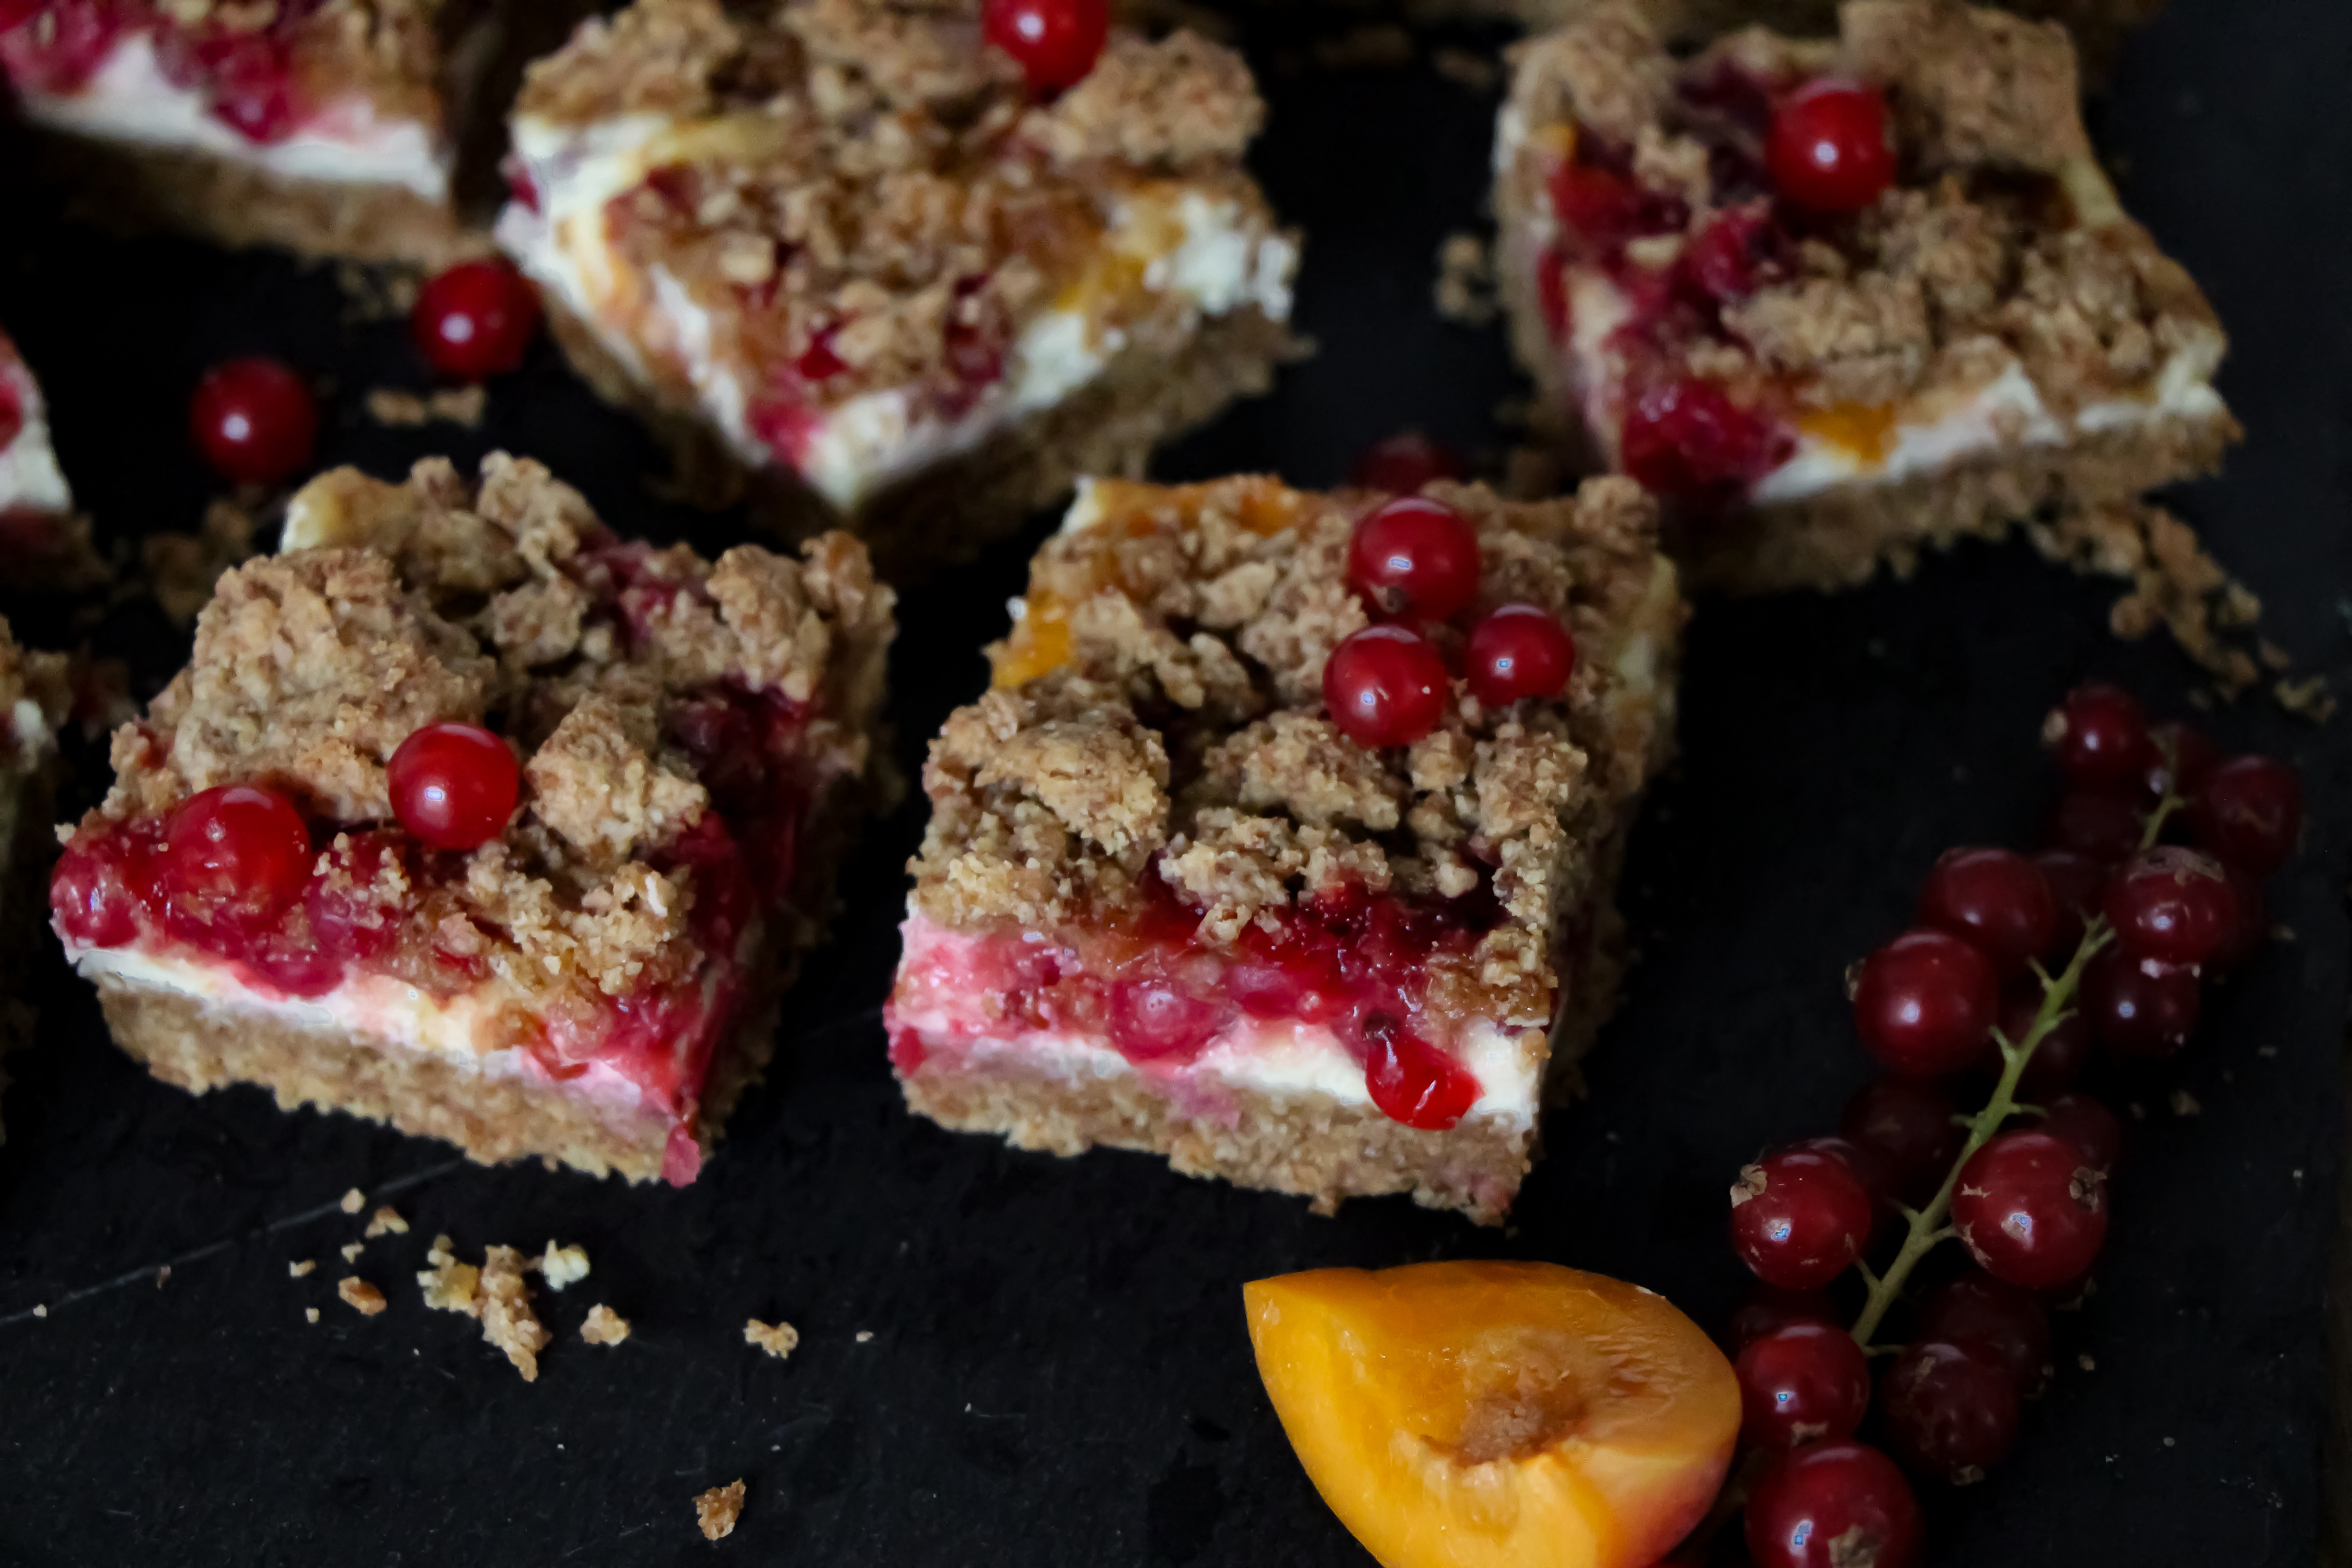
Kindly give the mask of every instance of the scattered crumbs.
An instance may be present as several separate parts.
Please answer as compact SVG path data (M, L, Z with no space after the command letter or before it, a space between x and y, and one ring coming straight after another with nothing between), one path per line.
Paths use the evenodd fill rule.
M253 539L261 523L254 510L224 497L207 504L199 531L194 534L168 531L151 534L140 545L146 588L166 616L176 624L191 623L211 597L220 574L254 554ZM346 1212L357 1213L347 1194Z
M772 1325L756 1319L747 1320L744 1331L745 1342L757 1346L768 1354L780 1360L788 1357L800 1342L797 1330L788 1323L781 1322Z
M531 1308L525 1279L526 1259L515 1247L498 1246L487 1247L484 1264L478 1268L457 1262L446 1236L437 1236L426 1258L435 1267L416 1275L428 1307L456 1311L481 1320L484 1340L501 1351L527 1382L537 1380L537 1355L552 1339Z
M1499 68L1491 58L1456 47L1443 47L1434 52L1431 64L1439 76L1475 93L1484 94L1495 91L1500 80Z
M433 422L445 422L469 427L480 425L486 404L486 389L481 384L459 387L436 389L424 395L400 389L377 387L365 394L364 407L369 418L385 426L415 426Z
M2176 1446L2176 1441L2174 1437L2168 1436L2162 1438L2163 1445L2167 1447L2171 1447Z
M1362 25L1338 35L1316 40L1310 47L1314 65L1325 70L1397 68L1409 64L1414 57L1412 36L1402 26L1390 22Z
M2135 1121L2145 1121L2147 1117L2147 1110L2143 1103L2137 1101L2129 1102L2128 1110Z
M1465 326L1478 327L1492 321L1497 313L1495 275L1487 247L1476 234L1459 232L1447 236L1438 249L1438 274L1433 289L1435 307L1442 319Z
M608 1306L600 1302L591 1308L580 1330L580 1337L587 1344L598 1346L618 1345L628 1338L632 1331L630 1322Z
M731 1533L743 1510L747 1484L740 1479L727 1485L713 1488L698 1495L694 1500L698 1523L706 1540L715 1542Z
M854 1335L856 1342L862 1344L869 1342L876 1337L871 1330L860 1330Z
M173 1274L171 1265L163 1265L158 1268L155 1279L156 1288L161 1289L165 1285Z
M2257 655L2263 664L2273 672L2282 672L2291 668L2293 660L2289 653L2278 645L2267 638L2260 638L2257 644Z
M551 1237L542 1256L529 1262L526 1267L539 1269L550 1289L558 1291L588 1276L591 1270L590 1261L583 1247L577 1245L562 1247Z
M384 1310L387 1304L383 1293L372 1284L353 1275L343 1279L338 1282L338 1296L347 1304L364 1316L373 1316Z
M341 1202L341 1211L347 1215L357 1215L365 1205L364 1195L359 1189L353 1188L347 1191Z
M45 1304L37 1304L32 1310L34 1317L40 1319L46 1319L48 1314L48 1307Z
M2201 1104L2186 1089L2175 1089L2170 1095L2170 1109L2176 1117L2193 1117L2201 1114Z
M2077 1362L2082 1371L2087 1373L2095 1371L2095 1361L2092 1354L2086 1352L2078 1353Z
M2298 1184L2305 1179L2305 1171L2301 1168L2293 1168L2291 1172L2291 1179Z
M310 1258L297 1260L289 1260L288 1265L289 1276L296 1279L304 1278L314 1272L317 1267L317 1260Z
M315 1324L319 1322L320 1318L320 1312L317 1307L305 1308L305 1319L307 1323Z
M2279 705L2289 712L2315 724L2326 722L2336 710L2336 700L2328 691L2326 678L2315 674L2300 680L2282 678L2273 684L2273 694Z
M410 1229L408 1222L389 1205L382 1205L374 1211L363 1233L364 1238L373 1239L385 1234L406 1235Z
M346 1262L353 1262L365 1249L365 1241L355 1241L345 1245L339 1249Z
M2264 1045L2258 1047L2256 1053L2259 1058L2267 1059L2275 1058L2278 1054L2277 1047L2272 1045Z

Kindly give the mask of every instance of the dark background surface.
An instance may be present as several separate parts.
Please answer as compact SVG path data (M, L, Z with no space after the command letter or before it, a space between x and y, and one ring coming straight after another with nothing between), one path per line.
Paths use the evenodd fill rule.
M1186 1180L1132 1154L1059 1161L936 1130L902 1110L877 1026L920 802L873 830L849 871L837 933L790 1001L777 1066L695 1187L630 1189L533 1167L486 1170L352 1119L278 1113L259 1090L193 1098L148 1081L109 1045L88 989L48 963L37 1046L13 1058L0 1165L0 1563L703 1562L688 1499L740 1475L751 1501L724 1557L822 1563L1363 1563L1294 1460L1255 1376L1239 1306L1243 1280L1299 1268L1496 1254L1550 1258L1641 1280L1716 1327L1747 1283L1721 1239L1725 1186L1760 1145L1829 1129L1866 1063L1850 1037L1840 972L1904 921L1916 880L1945 845L2030 842L2052 786L2034 742L2041 714L2072 681L2096 674L2183 714L2196 672L2161 639L2126 647L2103 630L2113 585L2063 577L2016 546L1973 546L1867 592L1703 606L1689 637L1681 765L1653 796L1623 887L1642 960L1591 1068L1591 1099L1559 1117L1507 1232L1383 1200L1317 1219L1297 1200ZM2059 1321L2059 1373L2010 1465L1966 1493L1929 1493L1934 1563L2307 1563L2317 1531L2323 1277L2339 1144L2352 717L2315 730L2252 699L2210 720L2226 748L2277 750L2302 765L2315 808L2307 856L2272 886L2274 916L2296 932L2210 1000L2199 1044L2164 1074L2108 1088L2140 1109L2095 1296ZM2352 582L2352 282L2351 6L2179 0L2126 50L2096 128L2130 205L2204 283L2236 341L2222 384L2252 434L2225 479L2179 498L2223 560L2263 595L2265 632L2352 693L2344 591ZM654 498L650 446L568 378L549 350L494 390L486 428L383 432L357 415L367 386L423 384L399 322L352 323L332 277L283 260L0 228L0 313L49 384L64 463L108 533L193 529L208 488L181 434L182 400L202 365L230 352L273 351L335 380L324 458L393 474L417 454L508 447L550 460L625 531L730 535ZM1298 21L1256 19L1252 39L1275 110L1257 163L1279 208L1309 230L1300 315L1323 353L1160 465L1172 477L1259 466L1322 484L1365 442L1412 423L1468 448L1500 448L1490 410L1515 389L1497 335L1439 323L1428 301L1438 241L1478 221L1493 103L1426 68L1286 73ZM595 1272L541 1309L559 1338L527 1386L462 1317L425 1310L411 1280L432 1233L460 1244L583 1242ZM904 599L894 713L908 764L949 707L978 691L1023 549ZM142 699L170 672L182 637L135 605L109 620L102 645L133 654ZM361 1229L333 1205L354 1184L411 1219L346 1270L334 1250ZM802 1347L780 1364L740 1342L747 1315L796 1323ZM619 1350L583 1347L577 1322L600 1300L635 1323ZM382 1286L392 1308L363 1321L333 1296L347 1270ZM2202 1103L2194 1119L2166 1109L2176 1085Z

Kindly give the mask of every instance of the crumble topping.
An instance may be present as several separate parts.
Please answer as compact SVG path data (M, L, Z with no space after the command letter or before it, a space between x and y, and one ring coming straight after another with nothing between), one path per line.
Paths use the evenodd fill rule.
M408 1222L388 1205L378 1207L372 1215L363 1234L365 1239L371 1240L386 1234L405 1235L411 1230Z
M788 1358L799 1343L800 1334L792 1324L781 1322L770 1324L757 1319L747 1320L744 1331L744 1342L758 1348L772 1358L782 1360Z
M561 1246L551 1237L542 1256L528 1266L538 1269L549 1289L559 1292L587 1277L592 1268L585 1248L578 1245Z
M537 1380L537 1356L552 1340L531 1307L526 1272L534 1261L511 1247L490 1245L479 1268L457 1261L448 1236L439 1234L426 1255L432 1268L416 1275L428 1308L460 1312L481 1321L484 1341L501 1351L527 1382Z
M348 1190L340 1201L340 1206L342 1212L348 1215L357 1215L365 1205L365 1196L360 1189L352 1188Z
M740 1479L724 1486L711 1488L695 1498L698 1524L706 1540L715 1542L731 1533L743 1510L746 1492L746 1482Z
M591 1308L580 1329L580 1337L585 1343L595 1346L613 1346L623 1342L629 1338L633 1329L630 1321L605 1304L598 1303Z
M363 1279L354 1276L340 1279L337 1289L340 1299L363 1316L372 1317L386 1310L387 1302L380 1289Z

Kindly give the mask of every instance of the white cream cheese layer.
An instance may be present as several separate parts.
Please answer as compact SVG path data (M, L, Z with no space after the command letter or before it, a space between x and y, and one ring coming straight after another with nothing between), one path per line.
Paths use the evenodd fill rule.
M23 112L31 122L50 130L93 139L197 152L256 166L282 177L338 184L403 185L436 203L447 201L450 175L448 155L431 129L414 119L379 119L373 102L357 94L336 100L305 121L291 135L271 143L256 142L208 113L200 91L170 81L160 68L149 33L126 33L94 75L71 93L21 92Z
M15 511L62 514L71 511L71 494L54 454L43 397L28 371L7 352L5 340L0 340L0 380L14 393L22 422L13 439L0 450L0 514Z
M691 148L698 132L653 116L631 116L583 127L558 126L526 115L513 121L513 144L537 194L539 211L512 202L498 220L498 239L521 268L596 332L604 347L642 380L653 364L684 375L709 418L746 464L766 466L778 458L749 428L747 412L754 393L713 342L713 323L677 280L657 268L642 281L616 268L605 226L608 203L638 184L668 155ZM795 464L803 479L835 507L848 511L887 485L979 444L1007 426L1061 402L1100 375L1125 345L1123 333L1075 309L1051 309L1034 317L1011 345L1003 377L961 415L946 418L908 390L883 389L860 395L813 417ZM1297 247L1234 202L1187 190L1172 203L1127 204L1113 212L1105 247L1143 263L1141 287L1212 318L1253 305L1275 321L1288 319Z

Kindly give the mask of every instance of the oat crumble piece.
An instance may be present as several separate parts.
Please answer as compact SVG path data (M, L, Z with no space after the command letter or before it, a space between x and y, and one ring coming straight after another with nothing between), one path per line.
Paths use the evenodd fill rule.
M510 1247L489 1246L479 1276L476 1308L482 1323L484 1341L501 1351L527 1383L538 1377L537 1353L547 1347L552 1336L541 1323L531 1305L525 1273L523 1255Z
M586 1343L596 1346L618 1345L629 1338L633 1329L630 1322L605 1304L598 1303L591 1308L580 1329L580 1337Z
M746 1492L746 1482L740 1479L727 1485L709 1489L694 1499L698 1524L706 1541L717 1542L731 1533L743 1510Z
M317 1261L313 1258L305 1258L299 1260L289 1260L288 1265L289 1278L305 1278L314 1272L317 1267Z
M365 1243L362 1241L355 1241L342 1246L339 1250L347 1263L355 1262L365 1249Z
M591 1267L585 1248L578 1245L561 1246L551 1237L541 1258L532 1260L530 1267L538 1268L550 1289L560 1291L588 1276Z
M340 1201L340 1206L342 1213L356 1215L365 1205L365 1196L358 1188L348 1189Z
M449 1236L437 1235L426 1256L430 1268L416 1274L426 1306L434 1310L462 1312L470 1316L479 1316L480 1269L456 1258Z
M367 416L380 425L394 427L412 427L439 421L471 428L480 425L487 405L487 389L477 384L457 388L436 388L423 395L402 389L377 388L368 391L363 405Z
M384 1311L388 1303L379 1289L363 1279L354 1276L344 1278L338 1282L337 1291L341 1300L364 1316L372 1317Z
M785 1359L797 1348L800 1338L798 1331L789 1323L779 1322L772 1325L755 1318L747 1321L744 1330L744 1341L779 1361Z
M389 1205L381 1205L373 1212L363 1233L364 1238L371 1240L386 1234L405 1235L411 1230L408 1222Z

